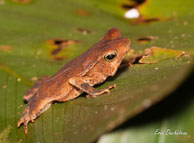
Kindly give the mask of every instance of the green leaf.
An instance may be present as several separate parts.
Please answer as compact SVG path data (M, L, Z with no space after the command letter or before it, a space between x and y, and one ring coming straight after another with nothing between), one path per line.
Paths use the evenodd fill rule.
M185 81L183 85L181 86L174 92L168 97L161 102L153 106L141 114L123 124L120 128L117 128L114 132L104 135L99 139L98 143L128 143L132 142L139 143L145 142L146 143L158 143L162 142L169 143L175 142L176 143L193 142L194 138L193 136L194 132L193 124L194 122L193 112L194 106L194 102L192 86L194 78L194 73L192 73L189 78Z
M0 133L10 125L14 128L10 131L9 142L22 142L26 143L35 142L45 142L88 143L92 142L105 132L112 129L166 97L181 85L185 79L192 70L193 62L193 28L194 23L193 16L192 1L188 1L183 7L177 7L174 3L170 2L167 10L171 15L175 10L180 12L173 16L172 20L164 21L159 21L155 23L134 25L130 24L131 20L124 19L124 12L127 11L121 7L124 1L94 0L68 0L64 1L44 0L38 0L25 4L18 3L19 0L15 3L10 0L0 4L0 89ZM141 64L135 65L131 68L120 69L114 77L110 77L105 83L99 86L99 88L104 88L115 83L117 84L117 89L113 89L110 95L106 94L94 99L86 99L84 95L74 100L63 103L56 103L50 107L50 109L41 115L35 122L28 125L29 130L28 135L24 135L23 126L17 129L17 123L26 105L23 100L23 96L27 89L31 87L33 82L39 77L43 75L52 75L63 65L85 51L95 43L112 27L116 27L120 29L125 37L131 39L133 49L137 52L143 52L145 48L155 46L180 51L184 51L189 54L188 56L166 59L154 64ZM61 39L69 41L79 41L79 43L63 45L62 50L48 41L55 41ZM144 36L156 36L158 38L143 45L139 44L136 39ZM166 10L157 3L159 12L166 12ZM161 16L157 11L153 16ZM189 16L185 11L190 12ZM184 1L178 0L179 3ZM192 132L192 128L188 133Z
M3 130L0 134L0 142L3 143L9 143L9 140L8 140L11 129L11 126L8 126L7 128Z

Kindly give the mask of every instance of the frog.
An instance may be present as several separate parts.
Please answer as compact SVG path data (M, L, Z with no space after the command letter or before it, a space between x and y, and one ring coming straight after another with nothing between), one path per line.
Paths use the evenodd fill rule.
M24 95L24 99L27 104L18 122L17 126L20 127L23 123L25 135L28 133L27 127L29 122L33 122L43 113L55 102L66 102L72 100L76 98L83 93L87 94L87 98L97 97L102 94L106 93L110 94L110 89L116 88L116 84L111 85L103 89L97 89L93 86L103 83L109 76L114 76L125 56L129 50L131 43L128 38L123 38L120 30L116 28L111 28L99 42L98 42L82 54L71 61L65 65L60 69L52 76L42 76Z

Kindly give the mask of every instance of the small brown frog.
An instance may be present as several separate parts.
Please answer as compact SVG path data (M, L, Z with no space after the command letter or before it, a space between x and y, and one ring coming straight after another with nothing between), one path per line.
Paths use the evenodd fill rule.
M130 41L126 38L122 38L121 31L112 27L107 33L104 38L103 38L96 44L91 48L81 55L77 57L70 62L64 66L54 75L50 77L46 76L41 77L37 82L32 88L28 90L24 96L24 100L28 102L26 107L18 123L18 128L23 122L24 126L24 130L27 135L27 125L29 121L33 122L37 117L48 109L54 101L63 102L71 100L77 97L85 91L88 95L87 97L95 97L104 93L109 93L111 88L117 87L116 85L112 85L104 89L96 89L92 87L95 85L104 82L108 76L114 76L120 64L130 48Z

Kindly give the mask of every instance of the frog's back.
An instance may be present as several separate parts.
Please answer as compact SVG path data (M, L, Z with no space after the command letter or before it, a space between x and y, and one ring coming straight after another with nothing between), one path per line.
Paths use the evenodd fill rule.
M85 52L71 61L67 64L62 67L53 77L53 78L58 76L59 75L63 75L64 78L72 78L70 77L75 76L80 75L80 76L86 72L98 61L99 56L99 51L100 45L103 46L105 45L104 41L101 41L95 45L91 48L89 49Z
M122 38L120 30L113 28L112 29L108 31L104 38L103 38L97 43L92 47L82 54L71 61L60 69L53 77L53 78L57 78L60 75L64 79L68 79L74 76L82 76L86 74L100 59L101 58L103 53L110 48L112 48L117 44L121 42L126 38Z

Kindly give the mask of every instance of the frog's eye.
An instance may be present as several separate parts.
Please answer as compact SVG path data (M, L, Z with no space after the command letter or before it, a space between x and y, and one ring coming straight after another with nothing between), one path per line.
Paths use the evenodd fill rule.
M111 60L115 59L116 55L116 53L110 53L106 55L105 54L104 59L107 61L113 61Z

